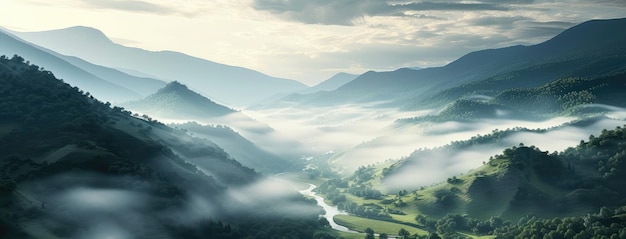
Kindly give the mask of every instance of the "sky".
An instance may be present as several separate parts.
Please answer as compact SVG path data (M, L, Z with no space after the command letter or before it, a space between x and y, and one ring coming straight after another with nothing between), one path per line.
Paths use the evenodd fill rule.
M570 27L588 20L626 17L626 0L547 1L541 0L489 0L467 1L437 0L424 1L402 0L389 1L373 0L153 0L0 0L0 26L15 31L36 31L57 29L80 25L98 28L118 44L150 50L171 50L225 64L246 67L273 76L297 80L311 86L339 72L362 73L369 70L384 71L407 67L428 67L444 65L472 51L523 44L528 45L542 42Z

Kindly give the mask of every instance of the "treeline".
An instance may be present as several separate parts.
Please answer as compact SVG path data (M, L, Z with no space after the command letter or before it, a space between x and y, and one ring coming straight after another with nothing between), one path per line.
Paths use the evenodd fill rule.
M340 209L358 216L369 218L373 218L386 219L391 218L389 209L380 206L376 204L359 204L349 200L346 196L347 193L366 199L371 199L380 200L384 196L381 191L373 188L366 183L374 177L374 167L370 167L360 166L351 177L342 179L338 177L329 180L321 184L316 190L316 191L325 195L325 198L329 200Z
M28 64L22 57L14 56L10 59L3 55L0 59L0 98L0 119L6 123L13 123L18 125L20 130L13 130L5 138L0 143L0 149L5 152L38 153L49 150L69 141L77 143L85 139L102 124L109 121L110 105L98 101L86 93L55 78L53 74L35 65ZM37 145L25 145L20 142L25 142L34 137L41 139L49 139ZM45 137L51 135L52 134L56 137Z
M420 215L416 216L415 220L422 225L436 232L444 238L448 238L463 239L467 237L458 233L461 232L471 233L475 235L493 235L496 231L498 229L505 226L509 226L511 223L498 217L492 217L487 220L479 220L466 215L456 214L449 214L439 219L435 219Z
M572 238L575 239L621 239L626 238L626 206L622 206L614 210L610 210L605 207L601 208L598 213L582 216L561 218L545 219L541 219L533 217L527 217L520 219L518 223L512 224L508 224L495 230L496 239L510 239L535 238L558 239Z

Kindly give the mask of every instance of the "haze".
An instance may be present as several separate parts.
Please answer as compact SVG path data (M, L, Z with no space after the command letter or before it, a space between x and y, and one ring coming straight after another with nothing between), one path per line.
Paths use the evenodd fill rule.
M462 1L356 1L285 1L263 0L208 1L196 0L180 2L162 1L118 1L66 0L53 3L39 0L3 0L0 10L0 26L17 31L36 31L57 29L80 25L98 28L119 44L153 50L172 50L226 64L247 67L273 76L297 80L313 86L338 72L361 73L370 70L391 70L403 67L441 66L471 51L522 44L535 44L548 39L567 28L586 20L622 17L626 9L625 1L505 1L501 2L487 1L466 2Z

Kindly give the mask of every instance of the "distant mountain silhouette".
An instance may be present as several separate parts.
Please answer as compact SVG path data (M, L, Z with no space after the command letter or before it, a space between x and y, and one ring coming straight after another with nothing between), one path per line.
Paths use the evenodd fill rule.
M260 136L265 137L264 135L273 131L268 125L253 119L243 113L217 103L195 92L179 82L174 81L168 84L157 92L139 100L122 103L120 105L138 114L145 114L149 116L165 122L185 122L194 121L206 125L224 125L236 130L240 134L247 138Z
M201 125L195 122L188 122L183 124L172 124L171 127L183 129L197 137L205 138L217 144L244 166L252 168L260 172L268 174L274 174L287 171L294 168L298 162L293 160L289 161L282 157L269 152L261 148L232 129L226 126L218 125L213 126L205 125Z
M54 72L55 76L74 86L78 87L82 90L90 93L99 99L105 101L118 102L136 99L141 97L141 94L97 76L66 61L34 45L29 44L10 34L0 31L0 55L12 56L16 54L26 58L32 63L51 71Z
M305 85L296 81L272 77L253 70L240 67L225 65L176 52L168 51L161 51L157 52L123 46L113 42L98 30L87 27L73 27L64 29L39 32L21 33L13 33L24 39L66 55L76 56L96 64L114 68L126 69L154 76L167 81L179 81L188 85L205 95L231 106L245 106L280 93L288 93L309 88Z
M308 94L317 92L322 91L331 91L336 89L353 80L360 75L341 72L334 75L328 79L319 83L316 85L304 90L296 92L299 94Z
M329 95L328 92L335 90L358 77L359 75L340 72L334 75L330 78L312 87L289 94L276 95L259 102L257 104L246 107L252 109L275 108L278 107L288 107L296 103L306 102L307 100L316 101L321 99L320 95Z
M120 104L130 110L147 114L154 117L175 118L181 119L186 118L190 119L216 117L224 116L235 112L234 110L225 106L218 104L211 100L189 89L184 85L176 81L168 83L164 88L159 89L157 92L139 100Z
M167 83L163 81L149 77L141 77L128 74L118 70L97 65L88 62L77 57L62 55L54 52L50 52L54 55L86 71L106 80L134 91L144 96L146 96L165 86Z
M410 104L409 108L421 107L440 106L467 94L486 92L494 95L503 90L522 87L537 87L563 77L594 77L622 72L626 70L626 31L626 19L615 19L611 20L595 20L586 22L566 30L548 41L533 46L513 46L504 48L483 50L469 53L445 66L421 69L417 70L404 68L388 72L367 72L330 93L320 92L312 95L290 96L289 101L304 104L336 104L362 102L393 101L395 106ZM437 96L438 92L447 93L446 97ZM442 92L446 90L455 92Z

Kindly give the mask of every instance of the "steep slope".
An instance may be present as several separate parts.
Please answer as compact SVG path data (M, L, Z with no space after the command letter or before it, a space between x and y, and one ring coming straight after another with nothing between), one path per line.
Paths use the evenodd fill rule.
M47 52L25 42L7 33L0 31L0 55L12 56L16 54L27 58L33 63L48 70L54 71L56 76L68 83L79 88L84 91L89 92L100 99L113 102L118 102L131 100L139 98L140 94L116 84L103 79Z
M298 168L298 162L293 160L289 161L277 155L271 153L261 148L232 129L226 126L212 126L208 125L204 126L194 122L189 122L181 124L175 124L169 125L175 128L183 129L197 137L205 138L219 145L230 155L237 159L243 165L254 169L260 172L268 174L274 174Z
M50 53L82 69L94 75L113 83L124 87L138 93L142 96L148 96L166 85L167 83L161 80L148 77L140 77L131 75L111 68L95 65L76 57L62 55L51 51Z
M192 119L218 117L224 116L235 112L234 110L219 104L189 89L184 85L176 81L168 83L165 87L160 89L156 92L140 100L123 103L121 105L131 110L143 113L155 117L163 118L188 119Z
M100 238L104 237L131 238L232 238L252 237L258 233L272 234L280 231L310 238L316 228L317 214L310 204L287 192L273 191L284 196L274 196L269 200L256 189L259 176L254 170L242 166L212 142L193 137L155 121L148 121L132 117L131 113L89 97L54 77L52 73L25 63L22 57L0 57L0 152L0 217L0 236L11 238ZM297 218L281 215L275 204L299 207ZM284 225L274 222L290 220L292 224Z
M189 85L204 94L232 106L244 106L280 93L288 93L308 88L307 86L296 81L272 77L246 68L225 65L186 55L178 52L164 51L156 52L122 46L111 41L101 32L95 29L86 27L73 27L64 29L39 32L23 33L14 33L22 38L65 55L76 56L96 64L114 68L129 69L156 76L163 80L172 81L177 80Z
M170 83L165 87L155 93L140 100L122 103L120 105L140 114L155 118L163 122L174 123L194 121L204 125L224 125L235 130L244 137L251 140L257 144L264 143L272 144L270 134L275 131L266 124L258 121L241 112L232 109L217 103L193 91L186 86L176 81Z
M568 216L581 215L598 210L602 206L618 206L626 197L623 173L626 169L623 155L625 148L624 128L618 127L613 130L603 130L599 137L590 136L589 140L559 153L544 152L533 146L527 147L523 145L505 149L502 154L491 157L483 166L462 175L448 178L447 182L415 191L415 198L403 201L411 206L402 208L414 208L423 214L435 217L441 217L449 213L466 214L473 218L486 219L496 216L515 221L528 214L546 218L557 216ZM386 179L391 177L409 162L401 161L384 170ZM427 157L427 151L421 155Z

